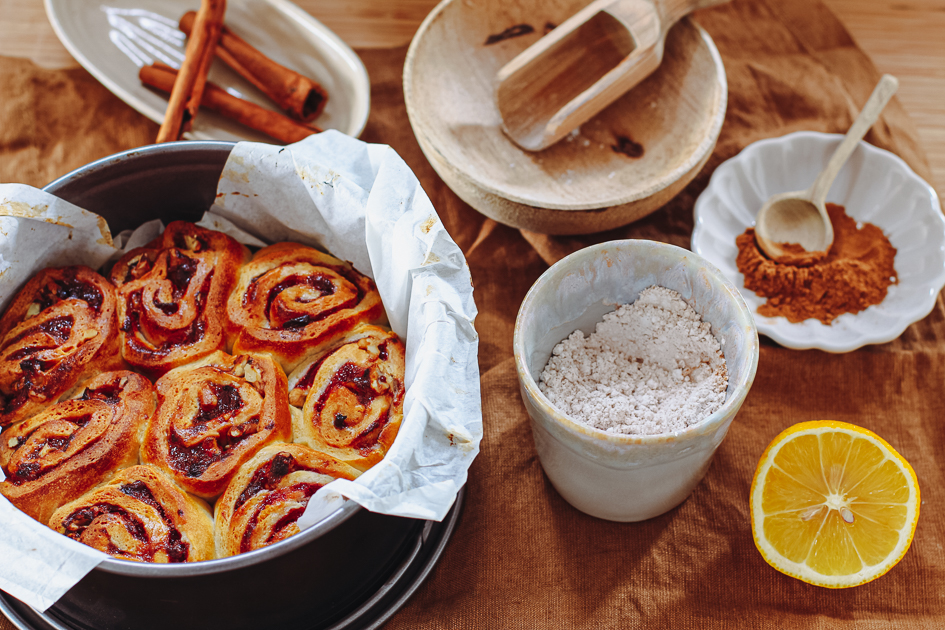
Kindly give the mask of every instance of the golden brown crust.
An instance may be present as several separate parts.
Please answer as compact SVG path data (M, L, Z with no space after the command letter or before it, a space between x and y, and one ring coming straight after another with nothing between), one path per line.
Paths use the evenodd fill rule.
M404 392L404 345L393 332L369 323L385 320L385 313L373 281L339 259L296 243L279 243L260 250L250 263L247 249L224 234L176 221L156 240L125 255L111 270L112 283L84 266L44 270L30 281L0 321L0 425L13 424L0 437L0 464L7 477L0 489L22 511L59 532L119 558L149 562L198 561L240 553L278 542L299 531L296 522L316 490L336 478L353 479L382 458L390 447L401 423ZM49 360L56 359L39 378L29 359ZM100 372L127 364L140 373L161 378L154 384L133 371ZM204 501L188 493L216 501L216 521ZM222 350L226 340L233 344L233 357ZM285 370L293 370L291 394Z
M60 402L39 414L4 431L0 440L0 462L7 479L0 484L0 491L18 508L44 524L58 507L77 498L92 487L114 475L118 470L137 463L142 429L153 412L155 403L154 386L145 378L128 370L103 373L89 380L76 398Z
M356 270L349 264L312 248L294 243L278 243L258 251L250 262L243 266L236 286L227 303L227 325L234 352L256 351L273 353L287 373L322 345L347 332L359 322L377 322L385 317L380 297L372 280Z
M338 478L353 480L359 475L359 471L331 457L300 444L273 444L264 448L241 467L215 506L215 539L217 556L222 558L257 549L285 539L299 532L297 522L313 494L320 488Z
M177 220L169 224L161 236L147 246L131 250L116 263L111 272L111 278L118 288L118 320L120 324L122 355L129 364L156 378L171 369L194 361L224 347L224 312L227 299L233 287L240 265L249 258L248 250L228 235Z
M20 421L52 405L83 379L94 373L123 367L119 354L115 287L107 280L86 266L48 268L35 275L16 296L0 321L0 426L6 426Z
M156 383L158 394L158 408L151 421L141 451L142 460L168 470L178 483L188 491L205 498L213 498L221 493L240 465L269 442L288 439L291 432L291 421L287 398L286 377L274 360L267 355L245 354L234 356L219 351L204 359L170 371Z
M156 467L147 465L138 465L124 469L109 481L56 510L48 524L51 529L117 558L144 562L167 563L202 561L214 558L212 514L206 503L186 493L176 485L171 477Z
M293 441L305 443L361 470L366 470L382 459L393 443L403 417L405 354L404 345L395 333L376 326L362 324L327 352L293 372L290 402L297 405L304 399L302 413L293 416Z

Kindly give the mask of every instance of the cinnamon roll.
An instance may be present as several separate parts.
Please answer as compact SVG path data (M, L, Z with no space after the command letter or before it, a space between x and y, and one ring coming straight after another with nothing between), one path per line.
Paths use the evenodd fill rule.
M315 491L337 478L353 480L360 474L357 470L324 454L315 451L301 444L273 444L264 448L241 468L215 506L215 544L218 557L230 556L261 548L292 536L300 531L297 522Z
M213 498L221 493L240 465L269 442L290 439L291 421L287 397L286 377L270 356L245 353L234 357L219 351L202 360L170 371L157 381L158 407L150 423L141 450L142 460L166 469L183 488L203 498Z
M223 348L225 343L223 314L240 266L248 257L248 249L223 233L205 229L191 223L177 221L169 224L161 236L147 246L131 250L116 263L111 272L111 278L118 288L118 317L121 333L122 355L129 364L152 376L156 377L175 367L186 364Z
M153 466L139 465L124 469L108 482L56 510L49 522L49 528L117 558L142 562L173 563L207 560L214 558L212 514L206 504L182 491L167 474Z
M395 333L376 326L362 324L326 352L292 373L290 402L296 405L303 404L302 413L293 416L293 441L304 443L364 471L381 460L394 441L403 417L405 354L404 345Z
M374 322L385 318L384 309L373 281L356 270L349 264L309 247L293 243L278 243L258 251L250 262L242 267L237 285L227 304L227 321L235 352L263 351L272 353L288 373L321 345L346 332L359 322Z
M121 367L118 346L115 287L102 276L84 266L45 269L32 278L16 296L0 321L0 426L6 426L20 421L55 403L62 396L91 374Z
M75 398L63 401L24 421L5 430L0 438L0 463L7 478L0 485L0 490L13 504L32 517L45 524L58 507L77 498L91 488L114 475L118 470L137 463L139 448L144 429L155 406L154 386L145 378L129 371L115 371L101 374L89 380Z

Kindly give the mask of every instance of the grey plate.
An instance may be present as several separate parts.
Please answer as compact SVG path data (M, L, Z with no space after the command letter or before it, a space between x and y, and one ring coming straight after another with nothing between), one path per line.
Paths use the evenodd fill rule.
M459 492L452 508L442 522L427 521L421 533L412 543L413 547L388 580L372 594L356 604L342 619L327 627L317 625L311 626L311 630L374 630L381 627L394 613L400 609L426 579L441 556L459 521L465 494L464 487ZM4 592L0 591L0 611L20 630L83 630L77 626L67 625L47 614L41 613Z

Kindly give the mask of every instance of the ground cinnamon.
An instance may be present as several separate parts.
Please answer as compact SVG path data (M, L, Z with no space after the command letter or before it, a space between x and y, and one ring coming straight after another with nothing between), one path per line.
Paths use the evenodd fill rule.
M813 318L829 325L840 314L857 312L884 301L889 285L899 283L893 264L896 252L880 228L870 223L858 223L846 214L843 206L827 203L827 209L834 231L834 242L826 257L809 266L780 263L767 258L758 247L752 227L736 238L738 253L736 262L739 270L745 277L745 287L768 300L757 310L761 316L783 316L794 323Z

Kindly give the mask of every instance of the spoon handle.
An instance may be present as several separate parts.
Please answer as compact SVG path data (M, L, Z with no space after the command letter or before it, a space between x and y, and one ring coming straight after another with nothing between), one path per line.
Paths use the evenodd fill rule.
M886 105L898 88L898 81L894 76L886 74L882 77L858 116L833 154L824 169L811 187L810 200L816 206L822 206L829 190L837 175L856 147L859 142L873 125Z
M670 27L683 17L694 11L715 6L730 1L728 0L655 0L654 3L661 16L663 22L662 26L663 32L668 31Z

